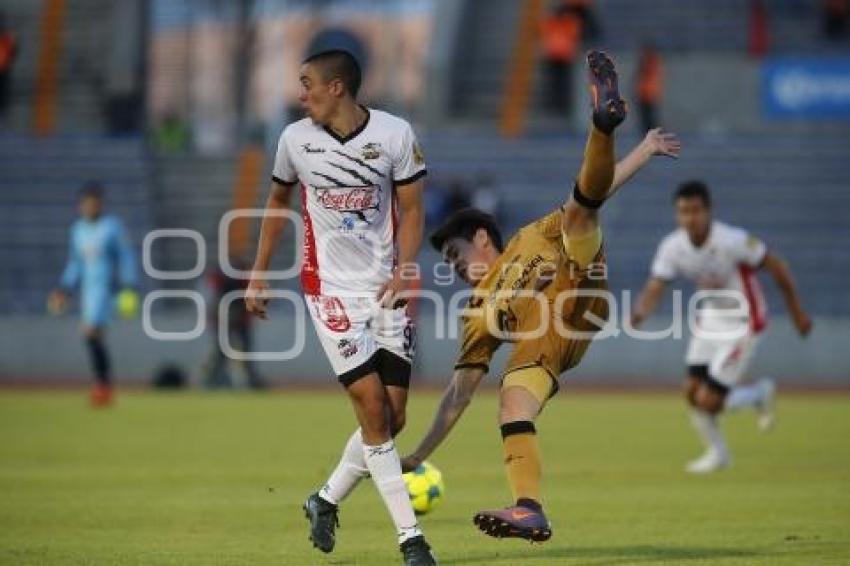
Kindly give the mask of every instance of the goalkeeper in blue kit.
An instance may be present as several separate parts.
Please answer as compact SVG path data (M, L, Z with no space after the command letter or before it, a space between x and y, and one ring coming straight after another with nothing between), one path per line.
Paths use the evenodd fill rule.
M69 241L69 258L61 279L59 288L51 293L48 303L49 310L54 314L64 311L70 295L75 289L79 288L82 329L94 372L96 382L91 394L91 401L94 406L107 406L112 401L112 382L110 358L104 339L105 330L112 318L112 312L116 305L116 298L122 315L131 316L137 308L138 296L134 289L138 279L136 257L122 222L115 216L103 214L103 202L102 189L99 184L91 183L83 187L79 203L80 217L71 227Z

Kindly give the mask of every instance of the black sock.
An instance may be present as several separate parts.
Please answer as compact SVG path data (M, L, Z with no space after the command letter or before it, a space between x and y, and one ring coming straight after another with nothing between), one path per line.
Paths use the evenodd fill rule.
M102 340L100 337L90 337L86 340L93 369L95 373L95 378L98 384L105 385L110 385L111 380L110 371L110 365L108 353Z

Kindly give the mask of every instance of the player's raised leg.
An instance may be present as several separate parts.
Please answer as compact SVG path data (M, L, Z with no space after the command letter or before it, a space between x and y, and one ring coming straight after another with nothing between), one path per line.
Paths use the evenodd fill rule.
M757 412L758 420L758 428L763 432L771 430L775 423L774 399L775 395L775 384L771 378L763 377L754 382L738 385L732 388L725 401L724 410L730 412L751 407Z
M567 250L580 265L587 265L595 256L601 243L597 214L611 188L615 173L614 130L626 117L626 103L620 98L616 71L612 60L602 52L594 51L588 54L589 82L593 107L592 124L589 133L582 164L572 197L566 204L564 218L564 233Z

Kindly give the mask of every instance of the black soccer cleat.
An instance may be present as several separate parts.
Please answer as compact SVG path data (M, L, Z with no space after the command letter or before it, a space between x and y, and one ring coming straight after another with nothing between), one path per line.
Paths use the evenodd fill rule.
M419 535L404 542L399 546L403 556L403 566L437 566L438 562L431 551L430 547L425 540L423 536Z
M613 61L602 51L590 51L587 56L589 71L589 77L593 111L592 119L596 128L607 134L611 134L616 127L624 121L627 113L626 102L619 96L617 74Z
M552 534L551 526L542 511L523 506L514 506L503 509L483 511L476 514L473 519L474 524L484 533L495 538L520 538L535 542L544 542L550 538Z
M335 544L335 528L339 526L338 513L338 506L330 503L321 498L318 493L314 493L308 497L303 506L306 518L310 521L310 529L309 540L312 541L314 547L325 553L329 553L333 551Z

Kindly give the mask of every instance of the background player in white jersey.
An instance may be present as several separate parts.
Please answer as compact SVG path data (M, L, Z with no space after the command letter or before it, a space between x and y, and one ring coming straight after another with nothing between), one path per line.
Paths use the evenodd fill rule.
M353 56L343 51L326 51L308 58L302 66L300 100L309 117L286 127L279 141L267 211L288 208L292 187L299 183L304 233L301 281L316 331L334 370L347 391L360 426L349 439L338 465L323 487L304 502L314 546L327 553L334 549L338 506L364 476L371 475L395 522L405 565L436 564L415 517L402 476L400 461L393 440L404 424L414 333L405 305L396 300L404 285L401 268L414 263L420 245L423 227L422 192L425 162L410 125L398 117L359 105L356 100L361 80L360 68ZM267 216L263 221L254 272L246 298L247 308L265 319L268 284L263 279L284 223L282 218Z
M752 407L760 412L759 426L766 430L772 423L773 381L764 378L754 382L745 382L745 373L761 333L766 325L765 303L755 272L763 268L770 272L782 292L789 313L798 332L805 337L813 324L802 306L787 264L759 240L742 229L712 219L710 194L703 182L691 181L681 185L673 197L679 228L661 240L651 267L651 273L636 306L632 322L636 327L655 310L667 284L678 276L692 280L699 290L711 292L702 301L686 356L689 375L685 395L692 409L692 422L706 446L705 454L688 464L687 470L694 473L708 473L728 466L730 462L729 450L718 426L717 417L724 410Z

